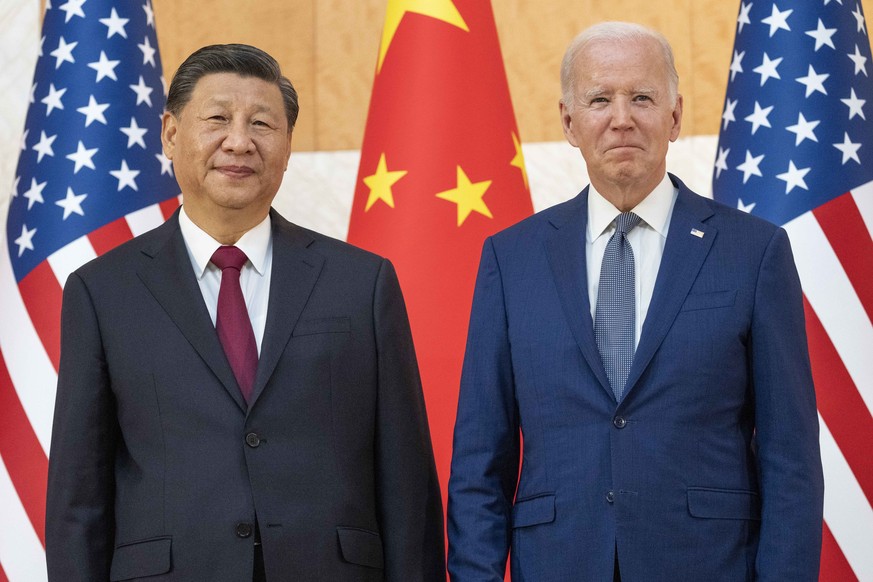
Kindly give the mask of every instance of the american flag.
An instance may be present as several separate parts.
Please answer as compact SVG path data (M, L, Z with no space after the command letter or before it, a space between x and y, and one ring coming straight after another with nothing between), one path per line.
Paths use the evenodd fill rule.
M741 1L713 178L714 198L785 227L789 233L804 292L808 336L818 403L825 479L825 517L821 580L873 580L873 464L870 453L873 443L873 231L873 66L865 18L859 0Z
M46 477L59 354L59 331L62 288L69 273L87 261L164 221L180 203L171 163L162 155L160 133L166 87L159 58L152 1L113 2L109 0L48 0L39 53L5 231L0 241L0 434L0 582L45 580L44 533Z

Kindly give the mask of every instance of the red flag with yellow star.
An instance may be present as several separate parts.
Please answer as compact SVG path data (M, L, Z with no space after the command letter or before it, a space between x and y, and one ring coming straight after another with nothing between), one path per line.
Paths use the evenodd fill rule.
M490 2L486 0L389 0L349 227L348 241L390 258L397 270L407 305L422 376L436 458L444 499L450 466L452 435L469 314L483 239L531 214L532 207L522 152Z

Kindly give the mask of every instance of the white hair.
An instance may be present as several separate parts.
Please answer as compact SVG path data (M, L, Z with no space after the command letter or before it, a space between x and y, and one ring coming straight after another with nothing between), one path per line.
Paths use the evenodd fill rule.
M668 75L668 90L671 102L675 106L678 95L678 88L679 78L677 73L672 49L666 38L659 32L635 23L615 21L611 21L596 24L579 33L571 42L566 51L561 64L561 78L562 100L565 107L572 108L574 101L574 65L578 56L589 43L597 41L617 41L654 40L660 47Z

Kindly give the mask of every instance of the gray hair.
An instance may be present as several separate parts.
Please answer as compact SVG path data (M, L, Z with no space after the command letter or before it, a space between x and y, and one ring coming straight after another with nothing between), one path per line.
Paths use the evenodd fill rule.
M283 76L278 62L266 52L253 46L242 44L218 44L206 46L194 52L180 65L174 76L168 91L166 110L177 118L190 100L197 82L206 75L217 73L234 73L244 77L254 77L276 85L281 91L289 132L293 131L299 112L298 95L290 80Z
M561 64L561 78L562 100L566 108L572 108L574 96L574 65L578 56L589 43L597 41L629 41L650 39L656 41L660 47L664 61L667 66L668 76L668 90L672 105L675 105L678 95L678 88L679 78L677 73L672 49L668 41L660 32L635 23L615 21L610 21L596 24L579 33L571 42L566 51Z

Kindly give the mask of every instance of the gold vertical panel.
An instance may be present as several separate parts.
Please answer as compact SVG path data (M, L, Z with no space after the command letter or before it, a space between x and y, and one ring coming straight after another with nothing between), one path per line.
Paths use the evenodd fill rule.
M736 19L739 12L739 3L727 2L723 0L694 0L691 9L691 76L684 89L695 103L694 113L691 119L693 131L684 131L684 135L704 134L718 134L728 77L728 70L730 65L736 28Z
M569 1L541 2L519 0L494 0L492 3L513 105L522 142L535 142L563 140L558 105L561 96L560 85L560 64L567 44L581 28L581 18L572 16ZM573 3L573 12L582 15L590 10L590 0L581 0Z
M268 52L277 59L301 96L301 113L294 135L294 150L308 151L315 150L316 109L309 97L315 90L315 33L314 20L316 0L212 0L195 2L168 0L153 0L153 5L164 72L168 80L186 57L200 47L211 44L228 43L242 43L254 45Z
M385 1L337 0L319 0L316 7L315 34L315 85L312 97L316 105L315 146L319 150L359 149L362 142L386 9Z
M175 2L171 0L153 0L165 73L169 77L181 61L194 50L208 43L243 42L260 46L276 57L301 94L301 114L294 140L295 151L359 149L361 145L371 93L377 53L388 0L211 0L207 2ZM566 46L575 34L590 24L604 20L630 20L662 30L674 47L685 105L682 136L718 133L740 0L547 0L492 0L508 81L522 140L527 143L563 140L557 108L560 95L559 66ZM861 0L865 14L871 14L873 0Z

